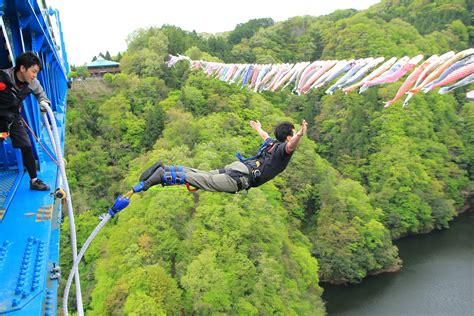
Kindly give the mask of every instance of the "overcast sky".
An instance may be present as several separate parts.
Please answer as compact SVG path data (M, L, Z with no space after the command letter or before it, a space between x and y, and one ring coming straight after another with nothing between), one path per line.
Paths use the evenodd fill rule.
M90 62L93 56L109 51L112 56L127 49L126 38L130 33L139 28L169 24L177 26L185 30L190 31L215 33L233 30L237 24L246 22L251 19L260 18L271 18L276 22L283 21L294 16L310 15L315 16L328 14L338 9L354 8L359 10L367 8L381 0L292 0L288 1L268 0L240 0L236 1L186 0L169 1L135 0L130 1L108 0L47 0L48 5L59 10L68 58L70 64L79 65Z

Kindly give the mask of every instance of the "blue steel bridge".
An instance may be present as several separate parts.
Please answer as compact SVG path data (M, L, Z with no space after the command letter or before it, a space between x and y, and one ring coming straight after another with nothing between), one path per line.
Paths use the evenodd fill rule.
M56 315L58 304L58 285L60 273L59 256L59 235L64 201L54 194L55 188L61 188L64 184L57 164L58 150L63 151L64 145L66 102L68 85L67 76L69 69L58 11L47 7L45 0L0 0L0 68L14 67L15 58L25 51L34 51L42 62L43 68L38 77L51 103L53 118L42 114L34 96L30 96L23 102L22 116L38 139L30 138L38 167L38 176L51 187L51 192L33 191L29 189L29 176L24 170L20 150L13 148L9 138L0 142L0 315ZM49 128L55 122L57 126L56 142L52 136Z

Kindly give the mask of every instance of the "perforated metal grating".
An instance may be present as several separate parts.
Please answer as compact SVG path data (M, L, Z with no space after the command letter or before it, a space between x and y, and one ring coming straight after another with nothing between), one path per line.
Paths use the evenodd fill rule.
M18 176L18 172L19 171L16 170L12 171L0 171L0 207L3 205L6 199L12 188L17 176Z

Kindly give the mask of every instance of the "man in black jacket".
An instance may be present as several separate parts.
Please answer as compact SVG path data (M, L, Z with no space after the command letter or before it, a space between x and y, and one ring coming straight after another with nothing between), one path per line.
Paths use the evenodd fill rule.
M50 103L40 83L36 78L38 73L41 69L41 63L38 57L32 52L25 52L16 59L16 64L14 68L4 69L0 70L0 131L2 134L9 133L13 147L21 149L23 161L30 177L30 189L44 191L49 191L50 187L37 177L36 163L34 158L30 140L22 120L21 113L22 101L31 93L33 93L41 105Z
M263 130L259 121L251 121L250 122L251 127L255 130L264 141L258 152L254 157L248 158L243 158L238 154L239 161L236 161L228 165L223 168L210 171L204 171L186 167L164 166L160 161L148 169L141 175L139 181L143 183L143 190L146 191L152 186L158 184L166 185L181 184L185 184L208 191L215 192L223 192L234 193L246 189L259 186L267 182L285 170L302 137L306 133L307 127L307 122L303 120L299 131L295 132L294 125L288 122L284 122L277 125L275 129L275 139L270 138L268 133Z

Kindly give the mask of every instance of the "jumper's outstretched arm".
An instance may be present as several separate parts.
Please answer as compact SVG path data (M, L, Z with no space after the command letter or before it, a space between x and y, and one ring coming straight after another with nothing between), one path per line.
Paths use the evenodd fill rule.
M254 130L258 131L257 132L263 140L267 140L265 139L269 138L269 134L265 131L262 129L261 124L258 120L256 121L252 120L250 121L250 125Z
M286 152L288 153L292 153L297 147L300 141L301 137L305 134L306 134L307 127L307 123L304 119L301 124L301 128L288 142L286 146Z

